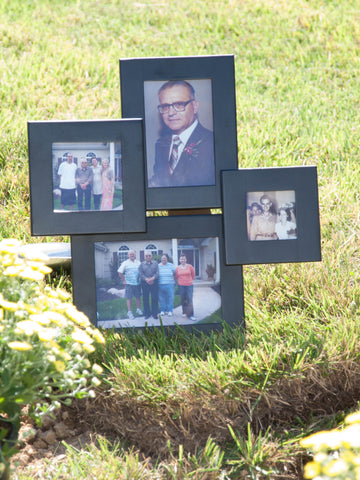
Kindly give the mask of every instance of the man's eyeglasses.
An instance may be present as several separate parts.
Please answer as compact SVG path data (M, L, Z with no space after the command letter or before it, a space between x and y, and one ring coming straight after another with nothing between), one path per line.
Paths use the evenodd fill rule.
M162 104L157 107L160 114L165 114L169 113L171 107L177 112L181 112L185 111L186 106L191 102L195 100L193 99L190 100L185 102L177 102L170 104Z

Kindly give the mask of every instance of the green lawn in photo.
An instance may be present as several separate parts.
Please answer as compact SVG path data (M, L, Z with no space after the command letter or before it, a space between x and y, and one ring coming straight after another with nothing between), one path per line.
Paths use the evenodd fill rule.
M120 206L122 210L122 188L119 188L115 187L113 201L113 209L119 208ZM61 202L60 197L56 196L56 198L54 195L54 207L53 205L54 210L61 210ZM91 211L95 211L94 206L93 196L91 196L91 204L90 209ZM73 212L78 211L78 207L77 203L75 203L72 210ZM68 206L67 208L66 206L65 210L69 210Z
M97 301L97 307L98 321L111 320L115 320L126 319L128 313L127 306L125 298L117 298L109 300ZM179 295L175 295L174 300L174 309L181 304L180 297ZM132 299L132 313L136 316L136 304L134 299ZM143 301L141 295L141 305L140 307L143 311Z

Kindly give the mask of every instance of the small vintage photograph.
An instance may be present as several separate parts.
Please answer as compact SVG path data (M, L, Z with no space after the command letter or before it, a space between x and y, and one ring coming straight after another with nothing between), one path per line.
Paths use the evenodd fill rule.
M215 168L213 124L212 83L211 79L170 79L161 81L144 81L145 126L148 187L176 187L210 185L215 185Z
M247 228L248 240L253 241L286 240L297 239L296 209L295 190L286 190L284 191L246 192L247 206Z
M181 238L145 240L135 240L115 242L94 242L95 265L97 326L105 328L126 328L164 325L165 326L221 323L220 267L219 258L219 239L214 237L194 238Z
M53 190L53 212L58 213L96 211L123 210L123 193L121 159L121 142L115 142L90 142L82 143L52 143Z

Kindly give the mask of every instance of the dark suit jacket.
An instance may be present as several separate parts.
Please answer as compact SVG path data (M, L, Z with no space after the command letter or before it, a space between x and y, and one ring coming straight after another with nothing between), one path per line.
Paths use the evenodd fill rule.
M170 175L168 170L169 160L169 154L172 136L168 135L159 138L156 143L155 148L155 152L154 175L150 181L150 186L157 187L187 186L214 185L215 181L214 144L213 132L205 128L199 123L191 135L181 155L178 163L172 175Z

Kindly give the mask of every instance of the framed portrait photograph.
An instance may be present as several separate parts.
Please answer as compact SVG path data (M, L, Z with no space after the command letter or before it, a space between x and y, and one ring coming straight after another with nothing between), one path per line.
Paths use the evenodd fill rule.
M226 263L232 265L239 264L278 263L314 261L321 261L321 252L317 173L316 166L302 166L300 167L290 167L247 169L222 172L223 218L224 226L226 257Z
M120 59L120 73L122 117L141 116L144 120L146 168L146 196L148 209L177 209L221 207L220 170L237 168L236 102L235 97L234 62L233 55L148 58Z
M219 329L224 321L232 325L244 325L243 283L241 266L226 266L224 256L223 231L221 215L191 215L193 216L147 217L147 233L71 236L73 287L74 304L87 315L94 324L102 328L138 329L163 326L172 328L178 325L188 329L210 330Z
M31 225L32 235L58 235L141 231L145 230L144 152L143 147L143 121L139 119L115 120L28 122L29 169L30 179Z

